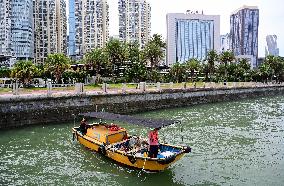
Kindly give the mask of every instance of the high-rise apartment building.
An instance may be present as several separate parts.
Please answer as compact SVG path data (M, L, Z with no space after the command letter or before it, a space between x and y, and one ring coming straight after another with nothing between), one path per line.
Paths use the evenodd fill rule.
M275 35L267 35L266 38L267 46L265 48L265 56L271 55L278 56L279 56L279 48L277 46L277 36Z
M66 8L66 4L65 0L33 0L34 6L34 14L35 36L35 46L34 50L35 56L35 63L39 64L43 64L48 55L54 53L60 53L67 54L67 25Z
M34 42L33 21L33 5L32 0L0 0L0 54L5 55L9 55L19 60L33 59Z
M1 0L0 3L0 54L6 55L11 54L11 18L10 13L11 15L10 8L10 0Z
M145 0L119 0L118 4L119 18L119 38L121 41L132 42L138 42L141 48L143 48L150 38L151 30L151 8L149 3Z
M235 56L249 55L253 56L253 67L257 67L258 51L258 37L259 15L259 9L255 6L243 6L231 14L230 19L230 28L231 44L231 48Z
M220 15L205 15L196 11L187 11L187 14L181 13L171 13L167 14L167 65L171 66L171 65L177 62L182 63L192 58L195 58L199 60L204 60L207 54L210 50L214 50L219 51L220 43Z
M74 57L81 58L88 52L97 47L104 47L109 39L109 6L106 0L70 0L69 15L69 55Z

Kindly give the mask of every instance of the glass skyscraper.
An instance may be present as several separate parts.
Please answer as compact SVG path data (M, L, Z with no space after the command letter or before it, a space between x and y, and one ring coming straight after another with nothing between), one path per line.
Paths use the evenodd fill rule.
M253 6L244 6L234 12L230 17L230 24L231 48L235 55L236 56L249 55L253 56L253 67L257 67L258 49L258 37L259 15L259 10L257 7Z
M213 49L214 39L213 34L214 36L214 24L213 20L186 20L178 19L176 22L176 34L177 40L176 44L177 52L177 56L176 58L178 62L183 62L189 60L187 59L195 58L201 60L205 59L207 52Z
M275 35L267 35L266 38L267 46L265 48L265 56L271 55L278 56L279 56L279 48L277 46L277 36Z
M75 54L75 0L69 0L69 33L68 50L68 55L73 56L75 56L76 52Z
M1 22L0 31L0 44L1 52L6 55L10 55L20 60L33 59L34 55L34 44L33 9L33 0L2 0L0 4L0 24Z
M176 62L182 63L187 61L193 58L200 60L204 60L208 52L213 49L217 51L219 50L220 36L220 16L216 15L212 15L194 14L176 14L172 13L167 15L167 64L171 65Z

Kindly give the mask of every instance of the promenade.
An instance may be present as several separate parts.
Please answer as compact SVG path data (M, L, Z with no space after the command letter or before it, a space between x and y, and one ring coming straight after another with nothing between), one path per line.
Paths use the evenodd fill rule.
M283 86L283 83L279 84L270 83L248 82L229 82L225 84L224 83L204 82L190 83L186 82L180 83L150 83L140 82L142 83L116 84L103 84L95 86L87 85L82 84L84 83L66 84L51 84L45 88L19 88L0 88L0 100L7 99L19 98L52 97L61 97L81 95L90 95L123 94L147 93L160 92L167 90L179 90L196 91L206 89L227 89L250 88L260 87ZM9 86L13 87L13 85Z

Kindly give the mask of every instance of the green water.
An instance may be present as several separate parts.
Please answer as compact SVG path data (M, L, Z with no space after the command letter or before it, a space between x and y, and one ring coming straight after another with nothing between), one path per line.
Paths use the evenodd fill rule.
M123 185L284 185L284 96L273 97L222 103L202 105L191 107L170 109L138 114L142 116L182 120L183 132L180 132L181 125L174 125L160 131L160 139L175 144L185 144L192 147L193 152L187 155L164 172L156 173L149 173L128 168L118 165L108 159L88 150L76 142L72 141L71 128L73 123L57 125L43 125L0 131L0 185L105 185L110 186ZM147 130L139 127L123 124L131 134L145 135Z

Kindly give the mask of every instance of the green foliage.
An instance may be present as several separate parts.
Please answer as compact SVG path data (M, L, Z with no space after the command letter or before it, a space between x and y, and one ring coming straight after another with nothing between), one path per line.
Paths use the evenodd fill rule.
M49 54L46 60L45 67L45 72L49 73L52 76L50 77L54 77L57 83L58 83L61 78L63 72L69 68L70 68L70 65L69 60L65 55L60 53L55 53L57 54Z
M200 70L199 75L205 75L205 79L203 80L207 81L211 81L212 74L210 74L210 67L209 63L201 63L200 66Z
M212 50L208 52L206 58L207 64L208 64L206 68L207 68L209 72L210 80L210 82L215 71L215 65L217 64L214 64L218 61L219 57L216 51L214 50ZM206 77L208 76L207 74Z
M136 83L140 82L145 81L147 74L147 70L145 64L141 62L133 62L131 67L127 68L125 72L125 78L126 82L136 82Z
M149 60L152 69L155 67L157 67L162 59L164 58L164 49L166 48L166 44L163 40L161 35L155 34L154 34L152 38L150 40L146 45L143 51L143 58L147 63Z
M6 67L0 67L0 78L6 78L4 77L8 78L11 77L11 69L10 69Z
M152 71L147 71L147 81L150 82L161 82L162 81L162 77L160 73L156 70L150 70Z
M228 62L229 64L235 60L235 56L234 56L233 52L229 51L225 51L221 53L219 57L220 60L224 65L225 68L224 75L226 81L228 77L227 76L227 68Z
M127 60L128 62L128 47L126 43L125 42L121 42L117 39L112 39L107 43L106 47L106 51L108 56L108 58L112 66L112 74L116 77L120 77L120 76L121 70L120 72L121 66L123 66L124 65Z
M213 80L217 82L222 81L275 81L280 82L284 81L284 63L283 58L272 56L267 56L261 66L257 69L251 69L250 65L246 59L235 60L234 54L230 51L223 52L219 55L213 50L208 52L205 61L202 62L196 59L191 59L182 64L176 63L169 69L168 73L163 73L159 72L157 67L163 58L166 44L162 39L161 35L154 34L150 40L142 50L137 42L130 43L122 42L116 39L111 39L104 48L96 48L86 54L80 63L86 63L86 68L75 71L69 69L69 59L62 54L55 54L49 55L44 68L39 66L33 75L39 77L54 77L57 81L64 77L64 82L71 80L79 81L83 82L85 77L96 74L105 77L110 77L110 81L115 82L139 82L143 81L154 82L181 82L190 80L195 81L201 80L206 81L211 81ZM147 69L146 64L151 64L151 70ZM0 76L4 73L0 70Z
M193 81L193 79L196 74L200 69L200 64L201 62L196 59L192 58L193 59L188 60L185 65L187 71L188 70L190 73L191 81Z
M28 86L31 82L32 79L37 72L37 68L36 67L33 63L32 61L18 61L14 66L11 73L12 77L19 79L20 82L24 84L24 86Z
M94 70L95 68L96 75L99 75L102 68L103 67L105 68L108 64L108 56L104 49L100 48L95 48L90 52L85 55L85 58L84 63L89 66L93 67Z
M75 82L79 82L84 83L86 76L86 72L78 69L79 70L74 71L73 69L67 69L69 70L65 70L62 75L62 80L63 78L64 83L73 83L73 79L74 81Z
M282 79L284 72L284 63L283 61L280 57L276 56L272 56L270 55L265 58L264 63L265 65L270 67L270 71L271 71L267 78L270 77L271 79L275 78L276 82L277 81L283 80ZM265 73L264 73L264 74L268 75ZM266 68L268 68L267 66Z
M186 77L186 69L184 64L181 64L177 62L177 63L174 64L170 70L169 74L167 76L167 80L170 81L178 83L181 82L185 81Z
M271 67L269 63L263 63L259 68L260 74L262 81L267 82L269 78L271 78L273 73L273 69Z
M137 63L142 61L142 55L139 47L139 43L137 42L131 42L133 43L128 43L127 45L128 49L127 47L128 53L128 61L132 62L133 63Z

